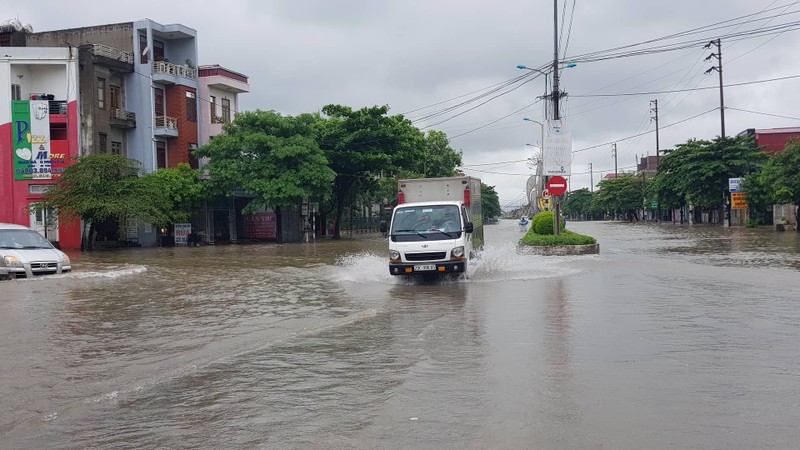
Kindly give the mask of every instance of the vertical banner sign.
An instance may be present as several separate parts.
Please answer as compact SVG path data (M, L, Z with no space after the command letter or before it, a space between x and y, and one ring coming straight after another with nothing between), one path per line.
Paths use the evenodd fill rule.
M33 155L31 147L30 118L30 101L12 101L12 135L14 177L15 180L28 180L32 179L33 167L32 163Z
M14 167L15 180L28 180L51 179L52 175L52 170L50 148L50 135L49 104L47 100L42 101L12 101L12 131Z
M30 101L31 119L31 148L33 156L33 179L50 179L52 172L50 150L50 131L49 108L49 102L45 100Z
M571 175L572 149L571 134L567 129L565 121L559 120L548 120L545 130L544 149L543 153L544 167L544 175L549 176L555 175L566 176Z

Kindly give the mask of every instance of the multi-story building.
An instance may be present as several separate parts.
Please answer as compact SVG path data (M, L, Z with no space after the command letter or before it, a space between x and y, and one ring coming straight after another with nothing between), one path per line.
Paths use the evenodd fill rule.
M104 153L118 153L140 161L145 171L149 172L164 167L175 167L180 163L189 162L196 166L190 151L198 146L197 57L196 31L180 24L163 25L146 19L133 22L33 33L27 36L27 47L63 46L67 42L74 46L80 46L80 94L83 154Z
M73 158L78 156L80 146L78 108L78 49L74 47L58 48L31 48L4 46L0 52L0 221L30 226L64 249L80 249L81 229L79 220L59 220L56 212L32 208ZM0 28L0 43L8 45L19 41L26 31L6 26Z
M222 128L226 123L230 123L239 108L238 94L249 92L248 76L217 65L205 65L199 67L200 117L200 146L209 143L213 137L222 133ZM275 212L260 212L248 218L247 224L241 214L241 210L252 197L247 196L242 192L235 192L232 196L219 198L207 203L193 224L193 229L197 229L202 241L213 244L239 241L240 237L247 238L254 234L254 224L258 231L258 236L275 237Z
M147 19L139 21L33 33L31 29L1 29L0 44L9 46L35 48L71 47L73 59L77 60L77 76L73 82L78 97L75 123L80 135L76 140L79 146L75 154L86 155L100 153L120 154L139 161L146 173L187 162L197 169L198 163L192 152L199 144L198 76L196 67L197 55L196 31L180 24L163 25ZM152 227L140 224L118 224L119 239L132 241L144 246L157 244L158 234Z

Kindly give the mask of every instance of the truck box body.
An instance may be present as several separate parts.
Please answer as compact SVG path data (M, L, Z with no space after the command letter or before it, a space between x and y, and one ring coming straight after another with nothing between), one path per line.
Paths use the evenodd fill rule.
M398 184L398 203L393 212L391 226L388 230L390 239L390 274L395 275L458 273L466 272L469 260L483 247L483 222L481 208L480 179L464 176L463 177L431 178L400 180Z

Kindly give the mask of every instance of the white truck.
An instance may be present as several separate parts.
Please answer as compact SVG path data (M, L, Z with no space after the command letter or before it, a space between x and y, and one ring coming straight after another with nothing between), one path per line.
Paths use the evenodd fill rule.
M391 275L428 275L465 273L470 261L483 246L483 221L481 209L481 187L479 179L467 176L458 177L410 179L398 181L398 205L394 208L390 225L383 221L380 225L380 231L389 233L389 268Z

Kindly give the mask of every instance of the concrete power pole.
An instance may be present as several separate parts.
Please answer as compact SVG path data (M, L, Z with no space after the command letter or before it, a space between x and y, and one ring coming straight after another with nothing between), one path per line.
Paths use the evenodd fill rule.
M716 46L716 53L712 53L704 59L708 61L713 58L717 59L717 65L711 67L704 72L709 75L712 71L717 71L719 76L720 110L721 123L720 146L724 162L725 149L724 148L726 135L725 128L723 80L723 67L721 49L721 38L716 38L703 47L709 49L712 45ZM730 226L730 206L728 200L728 195L725 189L723 191L723 208L725 211L725 216L722 221L723 225Z
M553 70L553 90L552 94L553 108L553 120L560 120L559 103L559 98L560 94L559 89L558 58L558 15L557 10L558 4L558 0L553 0L554 8L554 47ZM555 196L554 201L554 234L559 235L561 230L560 207L559 196Z
M650 119L655 121L656 133L656 143L657 169L660 163L660 156L659 133L659 125L658 104L658 100L651 100L651 112L655 115Z
M614 158L615 170L615 178L618 177L618 172L617 153L617 144L613 142L612 146L612 150Z
M590 179L590 191L593 192L593 185L594 185L593 181L593 177L592 162L588 163L589 167Z

